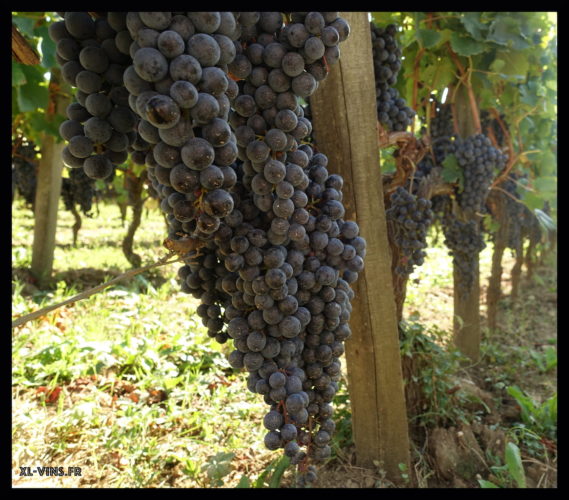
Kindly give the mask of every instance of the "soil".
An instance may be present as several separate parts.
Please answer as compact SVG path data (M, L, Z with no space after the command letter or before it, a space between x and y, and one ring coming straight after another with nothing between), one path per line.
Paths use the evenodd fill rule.
M470 395L471 404L464 408L468 423L455 426L430 428L426 433L410 431L412 438L412 472L408 481L396 485L387 479L381 467L365 468L358 466L353 446L344 451L343 456L335 459L321 469L315 488L381 488L404 487L439 488L479 488L478 479L485 479L498 484L500 480L489 469L493 465L487 457L499 457L504 464L504 452L508 437L508 429L521 421L521 408L497 381L504 380L504 365L499 364L490 356L483 357L478 363L464 368L456 379L456 387L464 394ZM518 298L514 301L508 296L511 289L511 269L515 259L504 257L503 295L498 308L498 328L490 340L499 344L504 351L517 353L517 362L525 356L526 365L510 367L508 385L518 385L539 404L557 391L557 367L542 374L531 362L530 351L538 351L557 338L557 270L555 266L542 266L536 269L532 281L523 276ZM547 460L537 460L519 443L528 487L557 488L557 444L544 438L543 445L548 449ZM481 328L485 331L485 300L487 280L483 280L481 288ZM445 302L452 304L452 289L441 289L435 293L446 295ZM421 310L421 322L437 323L437 316L426 317Z
M388 488L409 487L432 488L479 488L478 479L498 480L490 471L489 455L503 457L508 427L520 421L520 407L495 383L503 376L502 369L489 357L483 357L477 364L464 368L456 379L456 387L465 394L470 394L471 405L464 408L465 414L473 416L466 424L434 427L418 433L410 429L412 439L412 467L407 482L394 483L388 479L379 462L374 468L358 467L354 446L346 446L337 457L319 469L319 476L314 488ZM504 296L498 306L498 329L491 342L500 341L504 349L540 349L547 345L549 340L557 338L557 317L556 268L543 266L536 269L533 280L522 279L519 296L514 302L509 296L511 277L508 271L513 260L505 259L503 283ZM555 442L545 442L550 453L547 463L535 460L521 447L528 487L557 487L557 447ZM542 373L535 369L529 372L526 368L516 371L519 380L510 381L521 387L538 402L542 402L557 390L557 369ZM99 284L115 276L113 272L90 269L83 269L59 274L56 279L72 283L80 291ZM39 478L33 481L15 481L13 487L68 487L87 486L85 482L74 484L70 478L58 485L45 482ZM14 269L14 273L27 283L23 293L32 295L38 291L29 272L23 269ZM430 318L422 311L421 321L432 324L440 321L441 309L432 309ZM452 304L452 288L441 288L435 291L448 304ZM481 288L481 323L483 331L485 326L485 284ZM122 397L149 397L131 392L124 386ZM158 275L148 278L159 280L164 279ZM94 381L85 381L87 387ZM78 386L77 391L85 389Z

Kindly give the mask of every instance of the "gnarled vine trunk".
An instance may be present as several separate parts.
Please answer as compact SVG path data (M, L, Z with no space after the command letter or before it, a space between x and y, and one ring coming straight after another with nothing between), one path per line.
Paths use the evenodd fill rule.
M511 297L514 300L518 298L519 292L520 283L523 261L524 263L524 258L523 249L521 243L515 250L516 259L513 267L511 273L512 284Z
M71 213L73 214L75 221L73 227L72 225L73 237L73 245L76 249L77 245L78 233L80 229L82 226L82 219L74 203L72 204Z
M125 179L125 184L129 193L129 204L132 208L132 219L122 243L123 253L131 265L136 268L141 266L141 258L133 249L134 236L136 231L140 225L145 200L142 196L144 181L144 176L137 177L127 172Z

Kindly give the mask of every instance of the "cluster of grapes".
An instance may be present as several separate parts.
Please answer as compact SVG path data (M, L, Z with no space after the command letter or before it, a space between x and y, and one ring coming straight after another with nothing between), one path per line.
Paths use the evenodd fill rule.
M232 13L208 12L177 13L165 12L129 12L129 29L135 46L132 64L125 72L125 84L131 95L132 106L140 118L138 130L143 139L151 146L146 156L149 179L161 198L161 208L166 213L172 239L178 239L180 233L208 239L219 228L222 218L231 213L235 201L228 191L236 182L235 170L231 167L237 158L237 148L235 137L228 123L231 101L237 97L239 90L235 81L227 75L228 66L235 59L239 25Z
M347 37L350 28L337 13L289 13L284 24L282 14L262 12L254 28L248 28L242 37L243 49L238 55L238 70L240 94L234 102L229 121L236 135L240 161L236 188L241 204L225 222L234 227L224 264L231 274L223 279L222 285L231 296L232 304L226 309L227 331L235 347L229 358L232 367L249 371L248 388L262 395L269 408L263 422L266 428L265 444L270 449L282 448L303 473L299 480L301 485L316 480L315 470L308 467L308 460L321 461L330 455L330 442L334 427L331 402L338 388L344 340L350 335L348 322L353 294L350 285L362 269L365 244L355 223L343 220L345 211L341 201L342 178L328 173L326 156L315 152L309 145L312 127L299 104L299 98L307 99L326 75L327 66L336 62L339 55L338 43ZM208 325L215 310L209 310Z
M454 129L452 111L452 107L450 103L439 103L434 97L436 115L432 117L430 124L431 138L440 138L445 137L449 138L454 136Z
M415 113L406 103L405 99L399 96L399 92L394 87L397 81L397 76L401 68L401 60L402 52L396 41L397 28L393 23L383 28L370 23L376 92L378 119L383 126L390 131L403 131L410 125Z
M20 141L13 154L12 161L12 201L16 190L23 198L27 204L33 207L35 199L36 186L37 180L37 152L33 143L26 141Z
M66 82L76 88L75 99L66 109L67 119L60 125L59 134L68 142L62 153L63 162L70 168L82 168L91 179L107 179L114 171L115 166L124 163L128 157L127 147L134 147L137 140L136 117L129 107L129 95L123 83L123 74L130 59L129 50L130 42L126 44L126 37L124 13L61 12L63 20L55 22L49 26L49 35L56 44L56 58L62 70L62 75Z
M505 201L505 206L508 229L507 234L507 247L513 250L519 250L522 246L522 241L524 234L528 234L533 230L532 225L538 220L535 216L521 201L521 197L518 188L518 183L521 177L519 174L512 173L500 184L500 188L506 193L501 193Z
M71 169L69 172L69 178L62 178L61 194L66 210L71 211L76 204L79 205L80 209L85 215L89 216L93 203L96 192L95 187L95 181L86 175L83 169Z
M430 100L434 101L436 114L431 120L430 125L430 140L431 146L430 150L419 162L416 167L415 176L415 180L418 184L422 178L429 175L435 166L441 166L447 155L454 153L455 147L455 136L453 132L452 111L449 104L439 104L433 95ZM426 127L422 127L422 133L426 133Z
M161 198L160 206L167 215L170 243L183 247L185 242L198 242L199 253L186 258L178 273L182 289L200 300L198 312L211 337L222 343L231 340L235 348L229 356L231 367L248 371L248 390L261 394L270 408L264 419L268 449L282 449L300 469L299 485L314 482L317 471L308 463L322 461L330 455L330 442L334 427L331 403L338 388L344 341L351 333L348 323L354 293L351 287L364 267L365 243L355 222L343 220L342 177L328 173L326 156L315 152L309 144L312 128L299 102L309 97L340 56L339 44L349 35L349 24L335 12L126 12L96 14L117 29L114 39L120 53L131 56L122 73L127 102L136 119L137 134L130 146L143 153L152 185ZM65 21L76 16L64 12Z
M401 258L395 270L399 275L406 276L412 273L415 266L420 266L424 263L427 231L433 220L434 215L431 209L431 204L430 200L418 197L410 193L400 185L390 197L390 206L386 211L387 220L394 228L389 232L394 235L394 242L400 248Z
M457 282L458 292L461 296L466 296L470 291L474 283L478 254L486 247L482 234L479 230L479 225L475 220L462 221L452 214L448 212L443 221L443 231L445 238L444 243L449 248L458 276Z
M37 153L35 144L26 140L20 143L14 152L12 160L12 171L13 185L29 206L34 207L37 181ZM74 205L78 204L83 213L87 215L91 210L93 199L95 192L94 180L86 176L82 169L74 169L69 171L69 178L62 178L61 196L64 203L65 209L71 211Z
M441 165L447 155L455 152L455 141L457 137L454 132L454 128L452 112L452 106L448 103L440 104L436 102L436 114L431 121L431 142L434 158L436 165Z
M462 210L476 213L483 210L491 183L493 179L495 169L502 169L508 157L492 146L489 138L482 134L475 134L464 140L455 140L455 153L459 166L463 168L464 182L464 190L457 195L458 202Z

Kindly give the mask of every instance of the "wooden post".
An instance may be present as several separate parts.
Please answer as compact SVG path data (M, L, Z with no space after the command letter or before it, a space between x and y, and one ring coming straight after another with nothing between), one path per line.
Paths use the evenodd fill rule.
M480 284L479 255L475 255L474 260L474 278L472 287L465 295L459 294L459 274L457 268L453 265L454 311L454 343L462 353L473 361L477 361L480 353L480 341L481 337L480 326ZM455 110L460 136L464 139L476 133L471 103L467 89L462 85L455 93L454 100ZM463 214L465 220L471 219L478 222L479 216L475 214Z
M373 466L374 461L381 460L390 480L401 482L399 463L410 467L408 429L391 268L379 157L375 89L369 21L366 12L345 12L341 15L350 23L351 35L341 46L341 57L310 100L313 123L317 137L319 150L329 157L329 171L344 177L343 200L346 210L346 219L356 220L367 243L365 267L355 285L355 296L351 318L352 337L346 342L348 382L352 413L352 427L358 465Z
M12 58L17 62L28 65L34 65L39 64L40 58L36 52L20 33L14 24L12 24L11 38L12 44Z
M57 143L54 136L44 133L41 145L41 157L38 170L35 204L34 238L33 242L31 271L38 281L40 286L44 285L51 275L53 264L58 207L62 181L61 176L63 168L61 153L65 145L63 141ZM58 92L53 98L55 102L54 112L65 116L65 109L70 100ZM51 74L50 87L55 88L62 84L63 80L59 69L52 67Z

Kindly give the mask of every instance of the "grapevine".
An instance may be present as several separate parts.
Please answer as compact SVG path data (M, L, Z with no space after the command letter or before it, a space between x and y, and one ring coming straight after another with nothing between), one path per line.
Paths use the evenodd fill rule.
M37 152L33 143L24 140L24 138L19 138L17 142L15 150L12 155L12 201L16 191L21 195L27 204L33 208L37 181Z
M374 71L376 83L376 91L378 120L388 131L405 131L410 124L415 113L406 103L405 99L399 96L399 92L394 87L397 81L397 76L401 68L401 60L402 52L396 41L397 28L393 23L383 28L370 23L373 57Z
M187 12L135 12L67 13L52 31L60 45L80 46L75 52L59 53L64 75L77 89L78 98L60 132L69 143L63 157L71 168L82 167L90 177L103 178L130 153L136 163L145 162L152 187L157 192L169 226L167 244L170 249L197 248L178 271L182 290L201 300L197 311L212 338L221 343L232 342L234 349L227 360L235 370L248 370L247 389L261 395L269 408L263 420L266 429L265 444L271 450L281 449L299 469L298 483L302 486L317 480L314 465L331 456L330 441L335 428L331 403L338 388L344 342L350 335L351 287L364 267L365 243L355 222L344 220L341 177L328 172L328 158L309 146L312 128L299 99L307 100L340 57L340 44L349 36L349 24L335 12ZM116 137L117 151L110 149L111 138ZM114 67L105 66L103 52ZM113 111L122 119L111 119Z
M390 197L390 206L386 211L386 216L393 229L395 243L401 250L401 261L394 271L401 275L408 275L412 273L415 266L422 266L426 254L424 250L427 246L426 239L428 229L433 219L430 200L423 198L419 198L409 193L404 187L399 187Z
M462 167L464 176L464 189L458 195L458 202L462 210L477 213L483 210L488 194L488 190L492 183L495 171L502 169L506 163L508 157L492 146L490 140L484 134L476 134L464 140L456 140L455 153L458 163Z

